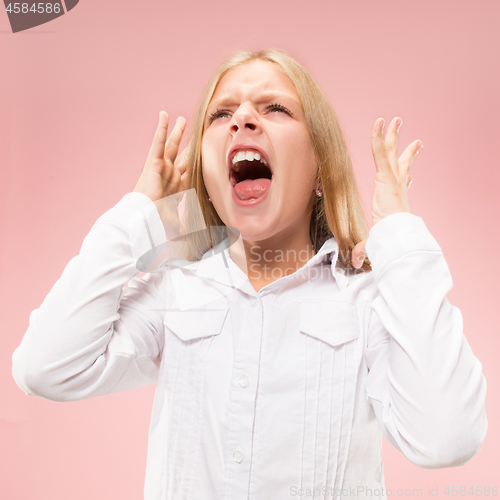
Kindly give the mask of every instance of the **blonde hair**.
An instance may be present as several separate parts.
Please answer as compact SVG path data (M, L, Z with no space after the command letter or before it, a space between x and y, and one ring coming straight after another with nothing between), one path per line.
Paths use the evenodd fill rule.
M202 162L201 147L207 109L218 83L226 73L235 68L255 60L262 60L276 65L288 76L294 85L301 100L306 122L311 138L318 166L318 178L323 193L321 197L316 197L311 216L310 235L315 251L319 250L325 241L334 236L339 248L339 259L347 268L351 268L351 249L359 242L367 238L368 232L361 204L350 157L337 117L325 95L307 70L294 58L284 51L276 49L266 49L256 53L248 51L241 51L226 59L215 72L205 89L198 107L190 137L187 155L188 172L185 185L186 189L195 189L208 231L195 232L190 236L191 260L200 259L207 250L214 247L226 237L225 225L210 202L202 176ZM362 268L366 271L371 269L369 260L365 259ZM185 208L187 215L191 207L188 203Z

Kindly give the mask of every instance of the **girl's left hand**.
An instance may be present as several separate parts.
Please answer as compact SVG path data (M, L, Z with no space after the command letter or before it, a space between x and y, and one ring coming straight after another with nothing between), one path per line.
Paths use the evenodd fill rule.
M413 179L408 174L411 163L423 145L420 140L413 141L405 150L398 159L397 145L399 128L402 123L401 117L395 117L390 123L384 140L383 134L384 118L378 118L372 130L372 151L377 171L375 178L375 185L372 209L373 226L383 218L396 213L403 212L410 212L407 191ZM366 256L365 245L367 240L363 240L352 249L352 265L356 268L360 268Z

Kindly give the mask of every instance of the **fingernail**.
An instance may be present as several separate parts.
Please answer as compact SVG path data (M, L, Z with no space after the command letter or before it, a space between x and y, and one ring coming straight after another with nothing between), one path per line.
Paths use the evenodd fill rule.
M380 130L383 131L385 124L385 120L382 120L380 124Z
M402 120L398 120L397 123L397 130L399 133L399 130L403 122Z
M421 142L417 144L417 155L419 151L423 148L423 144Z

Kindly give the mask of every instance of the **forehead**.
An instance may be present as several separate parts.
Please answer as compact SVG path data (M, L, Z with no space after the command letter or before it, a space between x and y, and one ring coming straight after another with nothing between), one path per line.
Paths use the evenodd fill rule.
M230 70L221 80L220 80L212 97L211 102L222 97L231 96L237 98L251 98L256 96L260 93L279 92L287 94L294 98L300 102L298 94L294 85L288 76L276 65L267 61L255 60Z

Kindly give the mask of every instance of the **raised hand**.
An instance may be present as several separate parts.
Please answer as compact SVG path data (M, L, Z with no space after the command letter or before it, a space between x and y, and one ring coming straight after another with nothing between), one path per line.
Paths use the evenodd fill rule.
M186 171L185 154L185 150L177 157L180 143L186 126L186 120L182 117L178 118L172 131L167 139L167 134L169 119L168 115L165 111L161 111L159 115L159 122L149 154L140 177L134 189L134 192L140 192L146 195L154 202L173 194L183 190L184 186L184 174Z
M420 140L413 141L404 151L398 159L398 132L403 120L396 116L391 122L387 130L385 141L383 136L384 118L377 119L372 131L372 151L377 171L375 178L375 185L372 209L373 226L383 218L399 212L410 212L407 191L412 181L408 173L411 164L416 155L423 146ZM361 267L366 256L365 245L367 240L363 240L354 247L352 253L352 263L355 268Z

